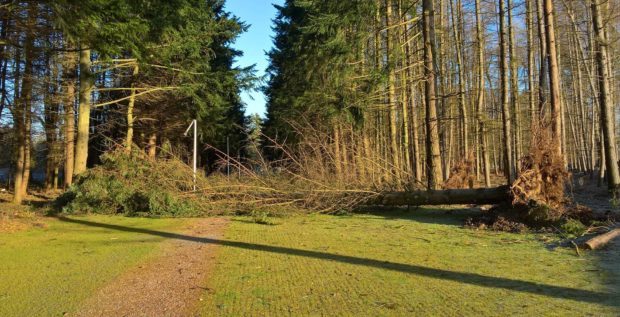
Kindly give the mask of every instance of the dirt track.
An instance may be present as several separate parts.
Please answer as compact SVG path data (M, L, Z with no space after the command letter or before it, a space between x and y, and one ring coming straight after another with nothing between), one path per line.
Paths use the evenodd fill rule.
M101 289L89 299L75 316L187 316L193 314L205 289L204 285L213 266L217 246L181 239L172 239L165 242L160 254L156 257L136 268L131 269ZM228 220L221 218L195 219L181 235L204 238L220 238Z

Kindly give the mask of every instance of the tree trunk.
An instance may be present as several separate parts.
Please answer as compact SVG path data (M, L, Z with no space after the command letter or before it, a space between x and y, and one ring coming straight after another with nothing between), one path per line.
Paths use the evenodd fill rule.
M544 114L544 111L547 99L546 94L547 78L548 74L546 68L548 56L547 44L545 30L545 24L544 11L542 2L547 0L536 0L537 6L538 31L539 39L540 52L539 87L539 115L541 118Z
M554 21L554 9L552 0L544 0L544 12L546 35L546 43L548 51L548 59L547 59L549 71L550 97L552 118L551 123L554 137L557 138L556 147L556 151L561 154L563 150L562 147L562 126L561 121L562 117L561 104L562 102L560 93L560 81L558 59L556 44Z
M27 53L26 55L26 69L24 75L24 79L30 77L31 79L24 83L22 87L22 91L25 109L24 118L24 151L23 174L21 188L22 196L27 196L27 189L28 189L31 171L32 135L31 131L32 129L32 114L33 108L32 95L33 81L32 83L33 71L33 67L32 60L29 60ZM27 70L29 66L30 71Z
M155 159L157 155L157 136L156 132L152 132L149 137L148 140L148 157L152 159Z
M80 70L79 109L77 133L77 137L75 150L74 175L78 175L86 171L87 166L88 146L90 131L91 91L92 93L93 85L91 70L91 52L87 49L82 49L80 52Z
M588 249L593 250L600 249L613 240L619 237L620 237L620 229L616 228L604 234L599 235L585 242L585 245Z
M391 29L393 17L392 0L386 0L386 19L387 27L385 45L386 43L386 61L389 79L388 84L388 111L390 131L390 150L392 169L396 183L400 184L400 171L401 167L400 162L400 156L398 144L397 119L397 105L398 101L396 95L396 77L394 67L395 63L392 59L393 47L395 45Z
M136 90L134 81L139 72L139 67L136 63L133 70L133 75L131 81L131 90L126 115L127 124L127 128L125 144L125 150L127 154L131 153L132 149L134 130L134 111Z
M495 204L510 201L509 186L502 186L495 188L465 189L435 190L404 192L394 192L382 194L376 201L380 204L386 206L411 206L434 205L479 204Z
M457 61L456 66L458 69L458 94L459 110L461 114L461 127L463 150L460 154L465 158L469 156L469 136L468 113L465 101L465 73L464 69L465 65L463 59L462 43L460 29L460 19L455 18L455 10L452 5L451 15L452 19L452 26L454 35L455 47ZM457 9L459 13L461 9L461 2L457 0ZM452 2L450 2L451 6Z
M16 152L16 166L14 176L14 192L13 203L21 204L23 200L22 186L25 149L25 131L24 122L25 104L22 102L20 92L20 86L19 82L21 74L20 73L21 67L16 67L13 84L14 86L14 99L16 102L13 113L13 119L15 127L15 135L17 143ZM21 62L21 51L16 48L15 59L15 65L19 65Z
M65 99L64 103L65 119L65 155L64 178L64 183L65 187L71 186L73 182L74 156L75 142L74 144L75 134L75 89L76 67L76 55L72 52L66 52L65 57L63 73L63 78L65 82Z
M485 100L484 102L485 91L484 44L482 23L480 15L480 0L476 0L475 3L476 27L477 47L478 55L478 81L477 102L476 109L478 124L479 137L481 149L481 154L483 162L485 184L486 188L491 186L490 173L490 164L488 151L486 141L486 128L484 118Z
M518 162L522 155L521 150L521 120L520 111L518 103L519 90L518 73L518 69L515 45L514 28L513 22L512 5L511 0L507 0L508 33L510 64L510 86L511 90L510 95L510 100L511 108L514 114L514 158L516 173L519 173L519 165L515 162Z
M608 41L605 35L599 0L591 0L590 4L595 38L596 36L596 60L598 71L599 97L601 124L604 143L605 159L608 178L608 189L615 195L619 194L620 186L620 174L619 170L614 127L615 113L613 103L611 96L609 65L610 58L608 54Z
M508 67L507 58L506 27L505 18L506 20L505 4L504 0L499 0L499 8L500 22L499 26L500 44L500 69L501 101L503 129L503 135L505 174L509 185L515 180L512 143L512 138L511 115L509 103L508 86Z
M48 82L46 85L46 90L44 102L44 118L45 122L44 126L45 130L47 151L46 164L45 186L45 190L49 190L53 189L54 180L58 162L58 122L59 106L57 96L58 91L57 87L58 83L57 81L59 68L55 59L51 59L48 57L46 65L51 68L46 78Z
M534 50L533 27L534 26L533 11L532 0L526 0L526 17L527 39L527 61L528 93L528 97L530 117L530 132L537 120L535 99L535 95L534 91L535 87L534 80L535 67L534 56Z
M422 183L422 169L420 160L419 147L418 141L419 137L417 123L418 125L418 120L416 102L416 85L414 77L415 72L412 68L413 62L413 55L415 50L409 38L409 34L408 29L410 24L406 23L405 26L405 40L407 68L407 87L409 90L409 99L405 101L409 104L409 110L411 114L409 122L409 127L411 138L409 142L411 148L407 150L411 153L410 156L412 161L411 164L413 171L413 175L416 183Z
M36 57L35 50L35 42L37 11L37 4L32 3L28 5L28 15L25 44L24 49L25 59L19 103L17 107L21 108L18 114L16 126L18 133L18 154L15 183L14 198L14 203L21 203L23 199L27 194L27 190L30 176L31 144L31 134L33 103L32 95L33 91L34 63ZM17 76L15 81L17 83Z
M438 189L442 184L442 166L440 154L440 147L436 103L435 82L435 75L433 51L434 41L434 35L432 31L434 27L434 9L433 0L423 0L423 27L424 49L425 87L426 115L426 128L427 132L426 139L427 165L427 173L428 189Z

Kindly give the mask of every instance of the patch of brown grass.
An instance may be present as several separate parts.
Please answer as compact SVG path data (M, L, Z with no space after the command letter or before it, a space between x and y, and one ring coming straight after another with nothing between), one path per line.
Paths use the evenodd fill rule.
M475 164L474 153L470 152L466 157L456 163L452 169L449 179L444 183L444 189L456 189L473 188L476 179L475 170Z
M25 210L26 207L15 205L8 203L0 203L0 234L7 233L12 233L25 230L34 227L48 227L45 223L40 220L39 216L32 212Z

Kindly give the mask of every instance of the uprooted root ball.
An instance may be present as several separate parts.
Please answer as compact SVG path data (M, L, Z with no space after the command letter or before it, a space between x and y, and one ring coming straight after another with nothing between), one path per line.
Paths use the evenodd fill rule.
M564 159L557 146L558 140L552 137L551 133L548 129L540 128L534 130L530 152L520 160L520 174L510 188L513 198L513 206L527 206L534 220L543 222L560 220L567 212L567 206L572 205L565 193L566 185L570 179L571 175L566 168Z

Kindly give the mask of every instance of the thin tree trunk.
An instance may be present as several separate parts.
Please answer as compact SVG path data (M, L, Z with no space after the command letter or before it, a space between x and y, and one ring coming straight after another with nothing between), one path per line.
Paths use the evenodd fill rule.
M547 48L547 44L545 30L545 22L543 6L542 2L547 0L536 0L537 6L538 25L538 29L540 52L539 87L539 115L542 117L544 114L544 110L546 105L547 99L546 94L547 78L548 74L546 68L548 55Z
M64 183L65 187L71 186L73 182L74 156L75 142L75 89L76 67L76 55L72 52L65 52L64 71L63 78L65 82L65 99L64 103L65 119L65 150Z
M30 3L28 6L28 16L24 51L25 59L21 90L19 101L19 106L23 111L17 119L19 121L23 121L19 126L18 132L21 136L18 139L18 156L16 174L22 174L18 177L16 176L14 199L14 203L21 203L23 199L27 194L27 190L30 176L31 160L31 134L33 103L33 87L35 50L35 39L37 12L37 3ZM20 178L19 184L16 180Z
M535 67L534 56L534 52L533 25L534 27L533 11L532 0L526 0L526 17L527 39L527 45L528 65L527 69L528 85L528 96L530 116L530 129L534 128L534 124L535 124L537 120L535 99L535 95L534 91L535 87L534 80Z
M507 51L507 39L505 18L506 20L505 4L504 0L499 0L499 10L500 22L499 26L500 40L500 69L501 101L503 129L503 135L505 174L509 185L515 180L514 170L512 142L511 111L510 111L508 89L508 74Z
M148 140L148 154L149 158L154 159L156 158L157 154L157 134L156 132L152 132L149 137Z
M392 0L386 0L386 19L387 27L385 44L386 42L386 60L389 80L388 83L388 112L390 132L390 151L392 170L395 177L396 183L400 183L400 155L397 138L398 134L397 130L397 105L398 101L396 95L396 78L394 68L395 63L392 59L393 47L397 45L393 42L393 37L391 29L393 19Z
M13 203L22 204L23 198L22 188L25 148L25 131L24 122L25 104L22 102L20 92L21 67L19 66L21 61L21 51L16 48L15 59L15 71L13 83L14 87L14 95L15 105L13 113L13 119L15 127L15 135L17 143L16 152L17 159L16 160L16 166L14 174L14 192Z
M594 35L596 38L596 60L598 71L599 97L602 132L602 137L604 141L605 160L608 178L608 189L616 196L620 188L620 172L618 166L618 161L614 125L615 115L611 93L610 81L609 64L610 59L608 49L608 40L606 37L602 17L599 0L591 0L590 4L594 31Z
M423 0L423 25L424 49L425 87L426 111L426 124L427 134L426 138L427 158L427 173L428 189L438 189L441 185L443 181L442 176L442 166L440 154L439 134L437 121L437 116L435 86L435 74L433 53L434 39L434 35L432 31L434 28L434 11L433 0Z
M21 188L21 192L24 197L27 196L27 190L29 185L31 170L31 165L32 135L31 131L32 127L32 114L33 108L32 95L33 81L32 83L33 73L33 61L28 59L28 54L26 54L26 68L24 74L24 78L31 77L28 81L23 83L22 91L25 109L24 120L24 157L23 174ZM29 67L31 71L27 71Z
M469 139L468 113L465 101L465 77L464 64L462 50L462 43L460 31L460 24L455 17L454 8L452 8L451 13L452 21L452 25L454 36L457 63L456 67L458 68L458 95L459 109L461 113L461 127L463 150L461 154L463 158L469 157ZM456 2L458 6L457 10L461 11L460 5L460 1Z
M490 167L489 156L486 141L486 128L484 118L485 100L484 102L485 91L484 44L482 27L482 23L480 15L480 0L476 0L475 3L476 27L477 46L478 56L478 85L476 110L478 123L478 129L480 137L481 154L483 162L485 184L486 188L491 186L490 173Z
M136 63L133 70L131 82L131 90L126 115L127 124L127 128L125 144L125 150L127 154L130 154L132 150L133 139L134 133L134 110L136 95L135 83L135 79L139 72L139 67Z
M551 124L554 137L557 138L556 149L558 153L563 153L562 144L562 125L561 121L562 117L562 102L560 93L560 82L558 56L557 53L554 20L554 8L552 0L545 0L544 11L546 34L546 43L548 51L548 60L551 108L552 117Z
M417 125L418 121L416 102L416 86L414 77L415 71L412 69L413 61L414 48L409 38L408 28L410 24L405 24L405 31L406 55L405 57L407 61L407 86L409 90L409 100L408 98L409 109L411 114L409 122L409 128L411 132L410 148L413 172L416 183L422 183L422 170L419 149L419 142L418 144L419 137Z
M518 103L519 90L518 83L518 69L515 45L514 30L512 8L512 4L511 0L506 0L507 8L508 25L507 26L509 35L508 38L509 43L510 69L510 79L511 83L510 86L511 90L510 95L510 100L511 108L514 114L514 159L513 157L514 162L518 162L522 155L521 150L521 122L520 111ZM518 164L514 164L516 168L516 172L519 173L519 168Z

